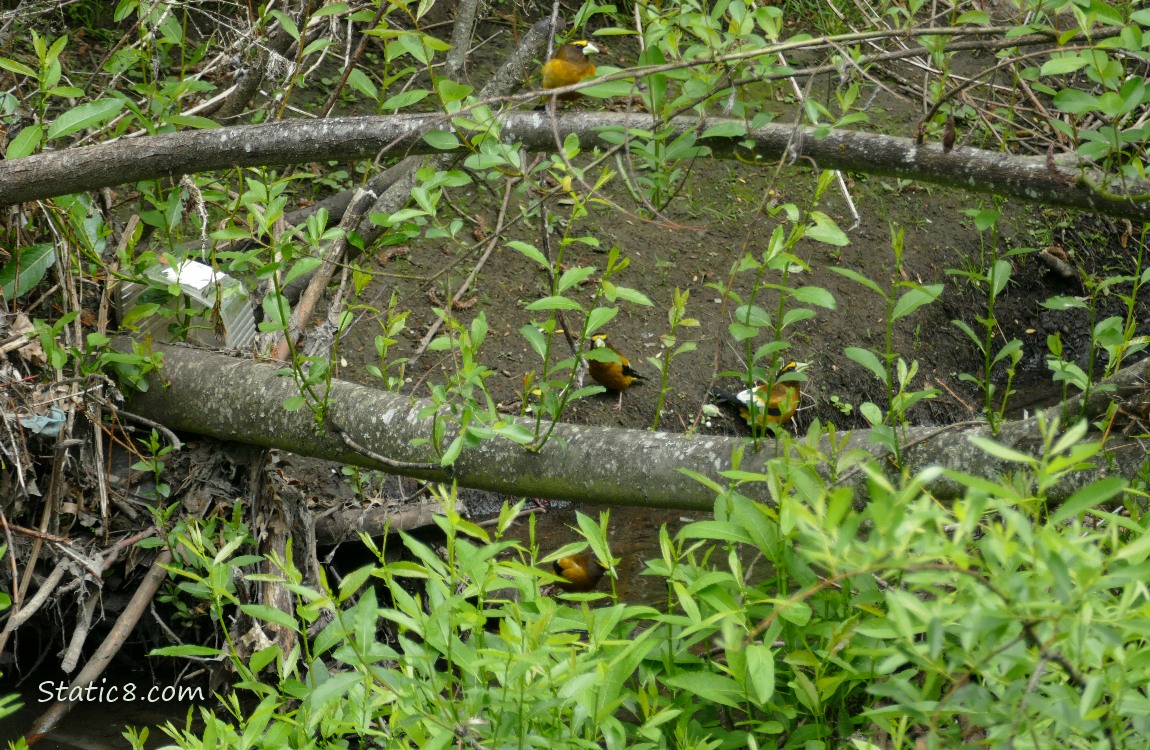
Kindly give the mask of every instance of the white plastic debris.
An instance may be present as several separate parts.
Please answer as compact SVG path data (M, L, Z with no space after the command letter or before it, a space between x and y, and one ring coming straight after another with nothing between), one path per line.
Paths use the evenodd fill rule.
M150 335L154 341L169 342L174 341L185 323L188 329L182 340L205 347L240 349L253 341L256 332L255 321L249 296L241 282L198 261L186 260L176 266L156 265L144 273L151 279L164 286L178 285L183 293L177 298L170 298L162 307L181 313L175 317L158 313L136 321L135 325L141 334ZM121 321L141 302L140 297L150 287L134 283L125 283L120 286L120 315ZM218 305L223 337L218 334L209 311Z

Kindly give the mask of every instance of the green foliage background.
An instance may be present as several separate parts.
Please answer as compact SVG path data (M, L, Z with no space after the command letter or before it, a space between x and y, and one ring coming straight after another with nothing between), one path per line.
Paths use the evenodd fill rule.
M576 748L875 747L1140 747L1146 744L1150 678L1145 475L1096 481L1056 508L1046 498L1055 481L1108 460L1101 434L1068 414L1067 425L1046 424L1040 459L983 440L979 448L1018 467L1001 480L950 474L966 494L946 507L921 489L937 472L888 480L866 456L819 453L819 439L835 430L816 421L806 437L779 436L778 457L763 476L733 470L717 485L714 517L663 536L646 572L666 582L660 606L627 604L612 595L544 596L549 557L504 535L516 512L506 509L493 536L459 516L446 489L445 554L399 534L412 560L371 564L337 581L306 584L293 559L273 559L279 574L255 573L245 520L177 521L156 514L178 559L166 604L189 611L203 602L228 639L236 616L295 633L295 647L248 650L233 642L160 649L161 656L225 658L239 677L219 711L201 709L203 725L164 729L179 747L529 747ZM437 74L448 44L425 28L433 1L417 3L320 3L301 15L250 7L242 35L265 41L276 29L297 42L255 120L279 118L295 90L334 88L332 105L381 113L436 111L451 114L453 130L427 136L435 147L466 152L458 169L421 169L407 208L368 220L387 229L379 246L459 236L464 224L442 208L451 189L512 179L519 198L546 183L567 214L559 217L535 202L525 214L561 228L554 255L527 242L507 244L548 275L551 293L524 306L534 317L520 332L540 363L524 384L522 404L533 404L534 430L510 423L485 391L484 316L463 323L443 308L445 331L431 346L454 355L455 369L430 389L436 409L448 406L465 431L448 443L441 423L432 446L444 466L481 440L504 439L538 449L572 401L598 391L573 387L585 342L629 305L649 306L650 298L616 278L629 260L610 248L605 269L563 266L567 248L600 242L570 230L576 219L613 207L601 188L618 173L571 138L536 165L498 138L497 103L475 101L472 88ZM873 18L829 17L822 5L683 2L616 7L587 2L573 13L573 28L635 43L644 75L602 69L589 97L637 96L652 114L650 127L627 134L635 170L627 186L653 216L675 196L688 160L709 154L694 133L671 139L659 125L677 113L733 117L722 135L738 135L776 118L762 93L795 70L776 56L783 48L825 54L842 73L824 98L801 99L804 121L822 129L867 123L860 71L874 61L862 40L898 38L923 25L932 7L920 2L884 5ZM291 201L328 187L362 183L372 164L318 171L255 169L139 184L131 230L121 233L86 194L59 198L30 217L0 274L6 299L31 294L55 271L74 290L85 280L135 280L160 295L126 323L162 315L177 336L212 323L212 311L169 305L180 290L147 278L146 269L183 260L190 239L209 249L190 253L241 278L270 282L262 331L289 330L285 284L316 267L331 242L362 243L356 232L329 225L324 214L288 228L282 222ZM88 80L65 65L70 36L35 28L0 59L19 89L0 95L0 113L25 121L7 142L7 159L96 140L218 125L194 108L219 85L196 74L218 51L216 36L195 34L197 14L219 23L217 4L118 2L103 40L107 48ZM947 27L915 34L941 72L950 70L953 38L965 30L1007 41L1040 32L1051 49L1040 59L1021 56L1016 73L1055 113L1045 123L1108 177L1145 179L1147 10L1132 3L1054 0L1020 3L1002 29L985 9L946 6ZM771 382L798 323L836 305L828 291L794 282L803 261L792 252L803 238L841 248L847 235L814 206L833 178L820 173L811 205L762 203L778 226L760 249L741 253L717 288L730 311L727 334L744 355L746 383ZM897 464L909 410L938 393L916 383L917 363L891 346L894 326L937 299L940 285L868 278L843 267L835 270L884 301L886 347L845 352L883 385L885 403L860 403L858 411ZM1086 390L1145 347L1134 304L1147 277L1140 251L1129 270L1087 282L1086 294L1049 303L1095 316L1099 299L1117 293L1127 307L1093 324L1088 369L1065 358L1057 336L1047 343L1054 380ZM33 323L51 378L117 376L133 384L159 363L144 345L129 356L111 350L106 332L84 329L77 295ZM1008 255L995 255L965 274L986 295L986 315L960 327L983 356L984 413L994 426L1003 420L1020 346L996 340L995 301L1012 278ZM318 61L337 52L329 21L362 24L381 47L376 58L336 80ZM291 354L299 395L283 406L312 410L321 426L332 358ZM403 360L388 356L407 314L393 306L367 311L380 326L374 375L389 389L403 384ZM676 293L658 359L662 403L674 357L690 351L689 295ZM922 129L934 137L949 115L976 119L939 75L923 89L934 106ZM296 597L292 613L247 601L238 589L264 581L281 584ZM578 353L564 360L553 350L563 313L578 318ZM604 526L583 517L579 528L597 558L614 565ZM157 478L156 502L165 499L163 446L154 432L143 465ZM856 498L837 481L849 472L868 472L869 496ZM356 260L347 265L351 289L362 291L371 275ZM1014 138L1015 109L1006 105L1006 121L982 134ZM61 13L100 19L100 3L74 3ZM572 290L599 273L591 304L575 300ZM890 28L854 33L851 23L879 19ZM902 234L895 231L892 267L903 268ZM354 294L337 323L345 331L358 304ZM749 487L765 488L771 503L752 502ZM49 236L69 252L50 252Z

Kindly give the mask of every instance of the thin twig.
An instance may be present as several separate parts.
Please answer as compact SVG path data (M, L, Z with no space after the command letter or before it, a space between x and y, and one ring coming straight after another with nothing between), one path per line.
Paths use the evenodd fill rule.
M514 184L518 181L518 177L507 180L502 204L497 219L496 226L486 249L467 278L463 282L451 299L445 314L449 313L468 291L483 267L501 240L501 235ZM412 368L418 359L423 354L443 323L444 318L440 316L430 327L409 359L406 368Z
M439 463L428 463L406 462L388 458L372 451L356 442L340 428L329 421L330 426L334 429L348 447L369 458L392 468L401 469L429 470L442 468Z
M152 428L165 437L168 441L173 451L178 451L182 449L183 443L172 430L159 423L137 414L121 409L108 400L90 391L87 395L97 401L104 407L110 409L116 417L123 417L129 420Z
M115 656L131 634L140 618L167 576L166 566L172 562L171 552L165 549L158 555L141 584L105 639L70 686L69 690L87 687L95 682ZM28 745L32 745L53 729L59 722L77 703L66 701L58 701L38 718L25 738Z

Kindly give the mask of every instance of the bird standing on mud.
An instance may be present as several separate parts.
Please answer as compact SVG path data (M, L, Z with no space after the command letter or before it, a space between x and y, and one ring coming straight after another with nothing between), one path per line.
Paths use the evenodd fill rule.
M628 359L613 346L608 343L605 335L596 335L592 337L592 348L599 350L607 350L614 354L605 354L603 359L596 359L588 358L589 373L593 380L606 388L619 394L615 410L620 410L623 392L631 387L634 381L646 379L642 375L631 367Z
M555 575L565 579L556 583L559 588L569 592L585 592L593 590L606 572L607 568L588 551L573 555L560 558L553 563Z
M594 75L597 68L586 55L599 53L598 47L587 41L580 40L565 44L542 67L542 88L553 89L572 85ZM569 92L557 95L558 100L571 101L579 99L583 95L578 92Z
M752 426L764 427L785 422L793 416L801 399L801 389L798 380L783 377L798 372L798 363L792 361L783 366L776 375L774 384L770 388L765 384L733 394L718 387L711 388L711 396L718 401L732 405L738 408L742 417Z

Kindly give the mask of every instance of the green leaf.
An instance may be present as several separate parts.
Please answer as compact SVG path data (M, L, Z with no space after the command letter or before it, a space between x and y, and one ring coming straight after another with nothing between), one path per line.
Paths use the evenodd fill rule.
M830 267L830 270L856 282L875 292L885 299L887 295L875 282L855 271L850 269L839 267Z
M525 309L529 311L552 310L560 309L563 310L573 310L578 311L583 309L576 301L560 296L548 296L527 305Z
M990 24L991 19L988 13L981 11L971 10L963 13L955 20L955 25L970 25L985 26Z
M269 13L282 25L284 30L297 42L300 38L300 33L298 28L295 23L293 18L284 12L277 10L270 10Z
M362 566L345 576L339 583L339 596L338 601L342 603L358 592L361 587L371 575L375 568L371 564Z
M1018 339L1013 339L1003 346L994 356L992 364L996 364L1005 359L1013 359L1017 353L1020 359L1022 346L1022 342Z
M5 158L10 160L24 157L33 153L43 142L44 131L42 126L38 124L32 124L23 128L15 138L11 140L5 153Z
M584 89L580 89L580 93L590 97L603 99L627 97L635 93L635 81L626 79L621 79L591 85ZM601 72L605 75L610 72L610 68L604 67Z
M779 604L778 614L780 618L795 625L804 626L809 623L813 613L810 607L806 602L800 601L794 601L790 602L783 602Z
M1082 488L1065 501L1050 518L1049 524L1057 524L1108 501L1125 490L1127 483L1126 479L1122 477L1107 477Z
M729 138L740 137L746 135L746 125L740 121L729 121L721 124L711 126L705 129L700 138L718 137L719 138Z
M1083 114L1099 109L1097 97L1075 89L1064 89L1059 91L1053 96L1053 103L1059 110L1073 114Z
M740 323L734 323L729 325L729 331L736 342L741 342L754 337L759 334L760 329L752 326L748 326Z
M37 71L26 65L17 61L0 57L0 68L5 69L18 74L27 76L36 79L38 75Z
M458 147L460 143L454 132L443 130L432 130L423 134L423 140L433 147L439 150L452 150Z
M964 212L973 218L975 227L979 231L985 231L996 225L1000 214L999 210L991 209L969 209Z
M875 403L867 401L859 405L859 413L873 426L877 426L882 424L884 418L881 410Z
M427 211L416 208L406 208L399 210L392 214L373 214L373 216L380 216L384 217L382 223L385 226L397 226L414 218L427 215Z
M593 385L578 389L571 393L569 401L574 401L598 394L605 393L606 389L602 386L597 385Z
M545 269L550 269L550 264L542 253L534 246L518 240L514 240L507 243L507 246L519 252Z
M544 357L546 350L546 335L533 325L529 324L521 327L519 331L527 340L532 349L540 358Z
M223 652L217 649L194 645L182 645L176 646L158 648L149 652L149 655L183 657L213 657L220 656Z
M621 355L609 348L591 348L584 353L584 358L590 361L621 363Z
M849 238L828 215L819 211L812 211L809 215L814 224L806 229L805 237L839 247L843 247L850 244Z
M910 290L900 297L897 301L892 312L892 320L898 320L911 314L919 308L936 300L942 292L944 286L940 283Z
M972 435L967 439L988 454L1003 461L1032 465L1037 461L1034 457L1007 447L991 439L976 435Z
M167 118L167 122L174 125L195 129L213 129L222 127L220 124L209 118L191 115L172 115Z
M25 248L19 252L19 263L15 258L0 268L0 283L5 299L12 300L23 295L36 286L56 261L54 247L46 242ZM19 265L19 280L15 277Z
M286 326L290 318L290 304L288 300L281 295L271 291L269 294L265 295L262 306L265 314L265 321L272 323L281 329Z
M286 398L283 403L282 406L285 411L292 413L298 411L306 405L306 399L301 395L297 395Z
M444 453L440 461L440 466L450 466L458 457L461 454L463 446L463 435L458 435L452 442Z
M463 100L473 91L473 87L463 84L461 84L446 78L439 78L436 83L437 89L440 96L444 103L450 103Z
M815 317L815 312L808 308L796 307L787 310L780 322L780 328L786 328L796 323Z
M584 267L576 267L570 268L561 275L558 284L558 292L562 293L571 287L582 283L592 276L597 270L595 267L588 266Z
M988 276L991 286L991 291L992 295L997 296L1002 292L1011 277L1012 267L1008 261L1000 259L992 266Z
M309 706L308 710L310 715L320 716L329 713L329 706L334 710L334 704L343 700L350 689L361 679L361 675L355 671L348 671L335 674L314 688L308 691L306 699Z
M1079 420L1068 428L1058 439L1050 449L1049 455L1054 456L1070 452L1082 443L1088 429L1088 424L1086 420Z
M48 91L49 94L56 97L65 98L79 98L84 96L84 91L76 87L68 86L55 86Z
M775 667L774 656L771 649L767 646L759 644L752 644L746 647L746 672L751 693L757 704L764 707L770 700L774 693L775 687Z
M154 314L160 309L161 305L157 303L147 303L143 304L137 304L122 318L121 323L125 328L131 329L136 322L147 318Z
M1131 559L1131 565L1138 565L1144 562L1150 555L1150 532L1144 531L1137 539L1117 550L1111 557L1111 561L1117 561Z
M702 484L717 494L722 491L723 487L709 477L691 470L683 468L678 468L676 470Z
M680 539L711 539L726 542L731 542L751 545L755 542L746 529L732 522L713 520L700 520L692 523L682 528L676 536Z
M974 343L980 351L983 349L983 343L981 339L965 321L955 319L951 321L952 324L964 332Z
M1080 55L1076 54L1068 54L1057 57L1055 57L1045 62L1040 69L1040 75L1045 76L1062 75L1073 72L1089 64L1087 60Z
M1053 380L1056 382L1067 382L1077 387L1081 390L1086 390L1090 382L1089 378L1086 374L1079 366L1072 362L1066 362L1052 358L1047 358L1047 367L1053 372Z
M349 86L371 100L376 100L379 95L379 91L374 82L361 68L357 67L352 69L347 80Z
M47 137L51 139L65 136L83 129L96 127L114 117L124 106L124 101L120 99L105 98L82 104L62 114L53 121L49 127Z
M245 604L240 606L241 611L255 619L264 621L278 625L292 632L298 632L298 624L292 616L276 607L268 605L252 604Z
M626 287L616 286L614 289L614 294L609 297L613 302L616 298L645 306L653 306L653 302L644 294L637 290Z
M698 696L704 700L733 708L739 707L743 692L738 683L731 678L709 672L690 672L684 671L661 680L663 684Z
M388 98L382 105L382 109L387 110L398 110L407 107L420 101L426 97L431 92L421 89L405 91Z
M837 303L832 293L820 287L808 286L791 289L790 293L795 299L806 304L812 304L825 309L833 310L837 308Z
M586 325L587 329L586 333L589 336L596 332L615 317L618 312L619 308L615 307L597 307L590 311Z
M345 2L336 2L325 5L312 14L312 19L324 17L330 15L341 15L348 12L350 6Z
M772 326L770 313L756 305L740 305L735 311L733 316L735 320L742 324L759 328L766 328Z
M527 445L533 442L535 438L534 433L525 427L516 423L504 423L493 424L492 429L494 433L519 445Z
M848 358L861 365L872 373L881 383L886 384L888 375L884 366L875 354L869 350L858 347L847 347L844 352Z
M285 277L282 283L285 285L289 284L298 277L302 276L316 268L322 264L322 259L317 257L309 257L301 258L301 259L294 263Z

